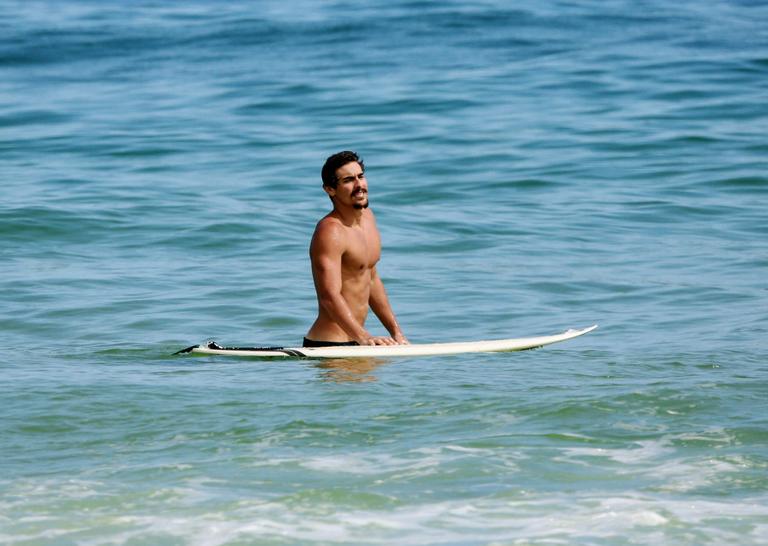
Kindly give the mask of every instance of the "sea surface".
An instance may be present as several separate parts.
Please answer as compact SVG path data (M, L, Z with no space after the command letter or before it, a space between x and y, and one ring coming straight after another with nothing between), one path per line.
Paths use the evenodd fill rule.
M648 545L763 545L768 543L768 4L761 1L563 0L321 1L2 0L0 9L0 543L6 545ZM316 303L307 252L314 225L330 208L318 175L325 157L344 148L358 151L366 160L370 197L384 241L379 269L398 317L412 343L546 335L597 323L600 329L581 338L535 351L386 360L287 361L171 356L178 349L213 338L224 345L298 345L315 317ZM384 333L372 316L370 330Z

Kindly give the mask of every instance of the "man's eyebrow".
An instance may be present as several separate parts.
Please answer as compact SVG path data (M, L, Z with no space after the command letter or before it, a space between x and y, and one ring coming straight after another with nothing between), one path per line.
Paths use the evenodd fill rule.
M364 174L364 170L359 173L354 175L348 175L338 180L343 181L351 179L355 179L362 174Z

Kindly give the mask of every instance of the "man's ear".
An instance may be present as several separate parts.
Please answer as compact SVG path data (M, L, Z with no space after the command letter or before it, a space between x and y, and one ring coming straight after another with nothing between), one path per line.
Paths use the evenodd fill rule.
M332 199L335 195L336 191L336 189L329 186L323 185L323 189Z

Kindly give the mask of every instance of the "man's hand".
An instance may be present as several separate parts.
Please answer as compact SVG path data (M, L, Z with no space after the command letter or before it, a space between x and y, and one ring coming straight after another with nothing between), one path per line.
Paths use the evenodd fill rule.
M399 342L391 337L385 336L373 336L369 334L355 341L357 341L359 345L373 346L378 345L393 345L404 344L401 342ZM405 344L408 344L407 340L405 340ZM402 336L399 336L403 339L406 339Z

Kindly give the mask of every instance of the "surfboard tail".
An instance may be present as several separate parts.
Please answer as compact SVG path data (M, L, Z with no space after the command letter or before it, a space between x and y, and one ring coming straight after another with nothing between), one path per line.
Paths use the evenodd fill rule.
M201 345L195 345L182 349L172 354L173 356L192 352L192 351L200 346Z

